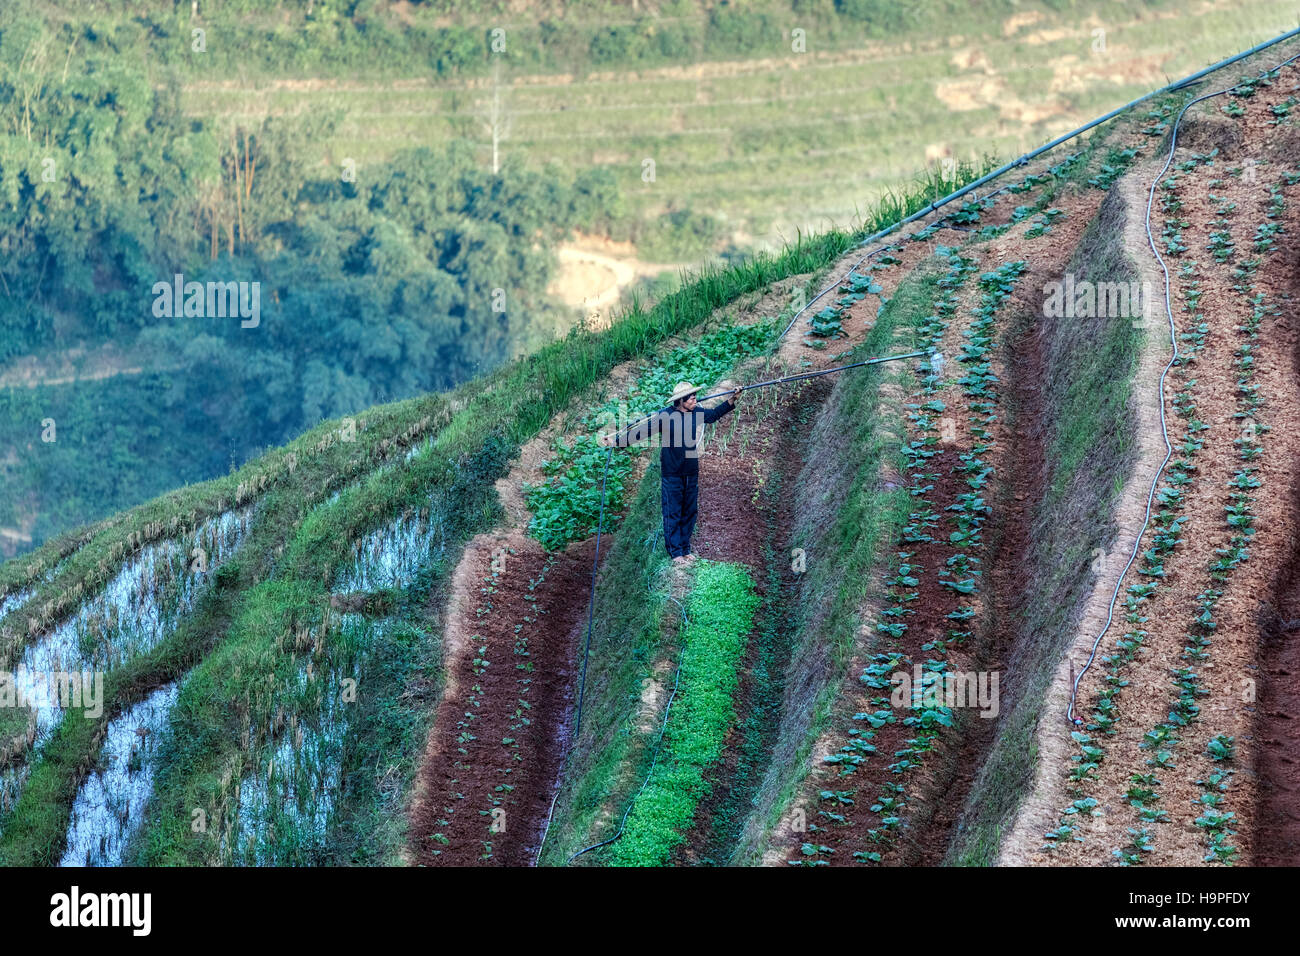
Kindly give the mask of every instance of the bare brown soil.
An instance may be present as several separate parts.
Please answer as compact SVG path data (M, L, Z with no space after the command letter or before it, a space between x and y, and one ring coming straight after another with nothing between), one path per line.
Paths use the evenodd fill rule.
M1211 586L1221 589L1209 661L1195 667L1206 695L1199 700L1200 714L1173 746L1174 764L1159 771L1159 807L1168 813L1167 821L1148 825L1155 847L1143 859L1154 865L1204 864L1208 841L1197 823L1206 776L1224 766L1235 771L1220 807L1236 814L1230 843L1240 849L1238 863L1260 860L1294 863L1297 834L1293 793L1297 752L1290 724L1300 689L1288 664L1291 644L1282 629L1290 600L1289 567L1295 559L1297 528L1296 489L1300 443L1295 319L1287 314L1262 321L1255 349L1255 378L1263 404L1256 421L1270 429L1262 440L1252 511L1257 517L1247 559L1217 585L1208 568L1235 531L1225 521L1230 492L1227 482L1242 464L1234 443L1241 433L1238 351L1246 340L1239 330L1252 311L1247 296L1236 290L1234 268L1251 255L1254 229L1265 220L1269 185L1280 180L1280 164L1267 153L1276 136L1269 108L1294 93L1297 72L1289 68L1274 86L1245 101L1239 136L1224 133L1220 98L1196 109L1210 113L1209 120L1188 114L1193 143L1213 142L1222 149L1214 164L1180 172L1186 254L1167 258L1174 280L1174 318L1181 334L1200 321L1208 327L1203 350L1166 385L1166 407L1175 440L1185 427L1172 406L1177 390L1192 388L1198 418L1206 423L1193 484L1187 489L1181 542L1165 562L1166 578L1144 610L1148 635L1138 656L1121 674L1131 685L1120 695L1116 731L1102 741L1107 753L1094 783L1078 792L1099 799L1096 816L1079 815L1083 840L1052 854L1061 865L1114 863L1112 850L1128 843L1127 828L1145 825L1125 796L1133 774L1152 772L1142 736L1165 720L1175 697L1171 671L1188 663L1181 653L1199 595ZM1253 286L1275 306L1296 293L1295 248L1290 237L1264 256ZM1217 734L1234 737L1237 753L1231 762L1215 764L1205 752L1208 740ZM1095 665L1081 685L1081 714L1092 712L1105 670ZM1211 233L1223 229L1221 215L1237 249L1224 263L1210 256ZM1287 190L1284 218L1288 235L1297 230L1295 190ZM1230 172L1248 161L1259 162L1255 179ZM1201 308L1194 322L1185 307L1198 290ZM1167 220L1157 206L1152 229L1159 236ZM1125 628L1118 627L1105 639L1104 654ZM1194 274L1184 275L1181 267L1194 258ZM1191 155L1181 144L1175 163ZM1260 700L1250 691L1260 679ZM1142 580L1132 570L1126 584Z
M463 650L453 660L457 692L443 696L421 771L421 804L412 815L414 861L422 865L532 866L565 750L568 719L574 696L575 652L586 616L586 592L594 550L594 540L548 557L535 542L524 542L518 553L477 551L474 567L478 596L471 613L447 626L465 630Z
M1023 237L1031 222L1024 221L990 244L962 249L964 256L986 255L977 265L977 272L1022 259L1029 267L1000 311L997 330L1002 346L994 363L1002 398L994 446L987 457L995 466L996 484L985 493L995 511L984 529L986 546L981 554L986 584L975 602L979 624L973 644L948 651L953 668L966 671L1001 671L1014 648L1017 614L1031 597L1020 552L1044 478L1039 389L1042 378L1041 330L1033 320L1042 310L1043 285L1060 275L1103 198L1097 190L1060 198L1054 205L1064 212L1047 235L1034 241ZM906 775L902 827L893 846L871 842L867 830L879 826L879 816L865 812L889 784L901 782L886 766L917 732L900 721L876 729L875 752L851 774L841 777L838 765L815 766L810 780L813 790L853 790L854 804L832 807L841 820L825 817L826 806L807 795L802 802L809 831L788 833L787 859L796 860L805 841L832 849L821 857L832 865L853 865L855 851L880 851L883 865L936 865L943 860L981 763L996 736L998 719L961 714L957 726L942 736L920 769ZM937 573L952 552L945 532L934 541L911 545L909 563L920 566L918 596L899 648L915 662L934 655L921 647L947 631L946 614L956 606L951 593L938 584ZM968 488L950 469L973 444L960 387L953 384L938 393L956 424L956 437L931 464L933 489L926 495L940 514ZM971 279L945 333L940 351L952 362L979 298ZM843 735L852 712L874 711L888 691L853 690L837 722ZM1004 676L999 714L1006 714L1017 690L1013 674ZM960 376L949 368L949 382ZM818 750L817 759L835 747Z
M1300 708L1300 630L1300 567L1293 552L1289 566L1284 572L1282 589L1277 606L1261 624L1264 640L1260 650L1261 657L1256 719L1257 735L1258 781L1254 823L1257 830L1253 863L1258 866L1300 866ZM1293 504L1300 513L1300 501L1293 497Z

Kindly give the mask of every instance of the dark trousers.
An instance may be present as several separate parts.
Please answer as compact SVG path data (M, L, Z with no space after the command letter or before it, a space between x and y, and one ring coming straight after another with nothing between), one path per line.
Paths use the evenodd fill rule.
M666 549L671 558L690 554L690 541L696 521L698 494L698 476L661 476L661 501L663 517L663 530Z

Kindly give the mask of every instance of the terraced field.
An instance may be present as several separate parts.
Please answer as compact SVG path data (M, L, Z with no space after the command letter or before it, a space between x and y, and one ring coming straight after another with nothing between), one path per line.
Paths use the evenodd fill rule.
M804 52L792 52L790 36L772 36L769 48L750 51L749 58L634 70L502 74L509 131L503 147L505 157L573 169L604 165L614 172L635 215L649 219L670 208L719 215L740 247L776 248L799 229L815 231L846 225L883 195L907 182L920 165L1018 154L1176 77L1279 33L1292 23L1293 10L1277 0L1213 2L1165 10L1126 9L1121 19L1085 8L1057 13L1034 9L991 24L974 12L945 30L845 45L809 30ZM336 165L352 158L361 169L402 149L464 137L480 143L485 162L492 155L483 120L492 82L479 76L460 81L371 78L344 81L310 77L244 82L225 74L205 76L199 62L182 98L187 112L245 122L269 115L336 114L341 122L322 143L321 161ZM501 25L522 44L535 33L525 23ZM644 179L646 158L654 160L654 181Z
M1296 448L1296 223L1300 41L1292 38L1181 91L1163 94L880 239L832 230L730 267L705 269L649 310L630 308L607 329L579 333L452 393L411 400L324 425L221 480L185 489L0 565L0 651L28 697L46 675L76 673L95 697L3 709L0 862L31 864L641 866L1143 865L1266 865L1297 862L1295 804ZM715 390L800 375L802 379L750 390L705 436L695 563L671 563L661 542L657 456L644 447L605 450L595 436L660 407L680 379ZM893 354L914 358L835 370Z

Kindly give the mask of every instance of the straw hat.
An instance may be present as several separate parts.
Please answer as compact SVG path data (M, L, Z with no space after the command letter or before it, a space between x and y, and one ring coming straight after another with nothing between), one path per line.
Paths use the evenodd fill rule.
M692 394L697 393L700 389L692 385L688 382L681 382L676 385L672 394L669 399L669 405Z

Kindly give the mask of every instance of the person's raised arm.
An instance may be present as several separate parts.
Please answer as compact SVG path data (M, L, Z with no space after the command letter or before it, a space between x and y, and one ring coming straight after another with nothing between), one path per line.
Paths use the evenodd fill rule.
M744 387L740 387L730 393L726 402L713 408L707 408L703 410L704 422L706 424L713 423L724 416L736 407L737 399Z

